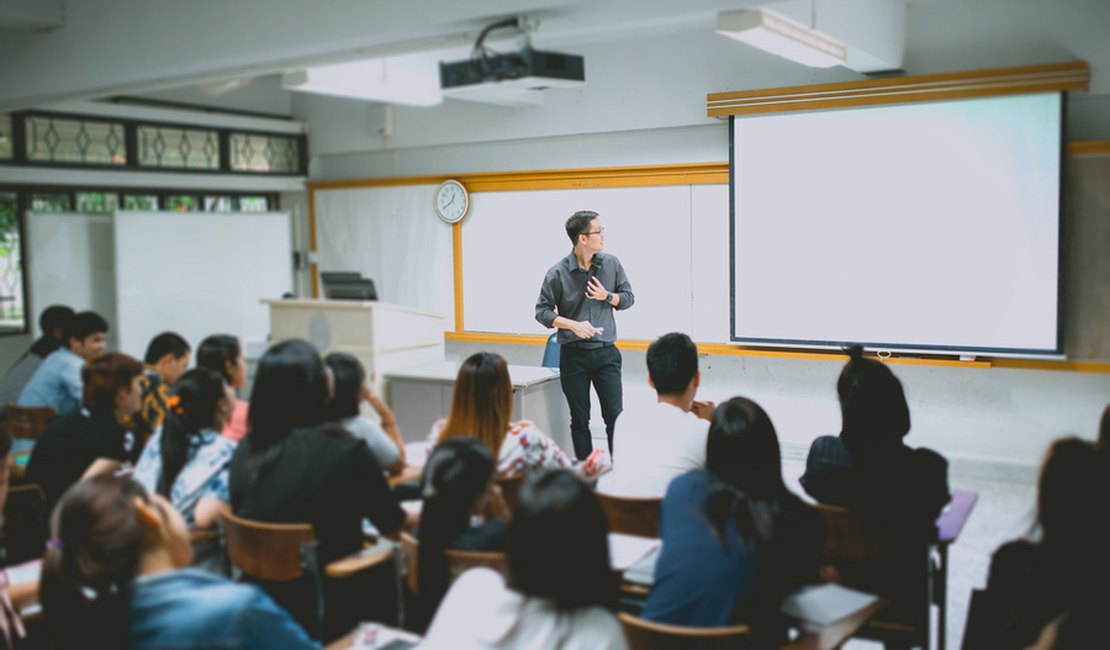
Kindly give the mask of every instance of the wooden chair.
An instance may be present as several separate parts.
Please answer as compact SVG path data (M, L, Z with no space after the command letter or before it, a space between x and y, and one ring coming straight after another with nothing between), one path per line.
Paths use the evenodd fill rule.
M507 577L508 567L507 555L503 552L450 550L446 552L448 563L449 580L452 582L466 570L476 567L488 567ZM406 532L401 534L401 546L404 556L404 563L407 574L406 583L410 591L414 594L418 594L419 540Z
M625 634L630 650L729 650L748 647L751 637L751 628L746 625L707 628L680 626L657 623L645 620L621 611L618 616Z
M606 515L610 532L627 534L653 538L659 537L659 521L662 498L643 498L621 497L598 492L597 496Z
M37 440L42 432L56 415L55 410L51 407L21 407L9 402L5 408L7 430L13 439Z
M6 564L15 564L42 557L48 535L48 527L49 515L45 493L38 484L23 484L10 487L4 507L4 544L7 556L4 560Z
M843 582L846 586L874 592L874 585L857 583L852 575L879 575L890 566L886 560L885 534L880 523L840 507L817 503L815 507L824 520L826 528L826 540L823 549L823 560L841 570L844 575ZM915 560L921 563L909 568L915 578L899 586L906 590L898 595L908 596L902 604L895 597L890 600L898 605L889 606L868 622L856 636L888 642L905 643L926 649L930 648L930 605L933 601L931 547L922 547L920 556Z
M321 569L317 556L317 541L311 524L273 524L250 520L224 513L220 520L220 534L230 564L248 578L271 582L286 583L298 580L306 580L314 591L316 637L323 639L325 618L324 578L343 579L392 560L395 556L393 544L383 541L360 552L332 562Z

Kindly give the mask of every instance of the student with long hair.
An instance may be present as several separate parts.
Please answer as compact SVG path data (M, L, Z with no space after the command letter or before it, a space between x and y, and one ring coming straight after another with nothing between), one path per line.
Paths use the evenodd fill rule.
M330 397L326 369L314 346L303 340L289 340L273 346L260 358L251 396L248 434L239 444L230 465L230 492L232 512L244 518L273 523L311 523L318 543L317 554L321 566L362 549L365 540L361 521L367 517L383 535L392 535L410 523L388 486L383 470L364 441L339 426L328 422L327 408ZM347 632L364 614L365 603L347 595L337 596L329 583L324 583L328 615L327 630ZM266 585L267 591L309 629L316 629L315 606L305 605L305 589L294 586Z
M426 635L422 648L483 648L545 650L620 650L627 647L621 627L614 614L617 602L617 583L610 566L606 519L594 492L571 471L553 470L535 474L526 481L506 535L509 570L508 582L491 569L478 568L465 572L449 590Z
M229 500L228 469L236 445L219 434L231 413L235 400L234 394L222 375L208 368L196 368L186 372L176 383L174 393L167 401L168 409L163 426L156 431L146 446L136 466L134 479L148 490L167 498L182 515L190 528L213 528Z
M41 485L51 508L66 489L81 478L114 472L125 462L134 461L139 451L134 435L121 424L140 407L142 363L122 353L108 353L85 364L81 371L83 408L59 416L43 431L33 451L26 474L27 481Z
M224 334L216 334L208 337L201 342L196 351L196 367L209 368L222 374L234 391L238 392L246 386L248 371L239 338ZM247 434L249 404L245 401L237 399L232 413L220 434L237 443Z
M473 439L451 438L436 447L425 466L421 486L423 501L418 535L420 540L418 591L424 623L435 610L449 586L449 566L445 552L449 549L472 551L494 551L504 549L506 508L493 482L495 468L492 457L481 443Z
M1037 525L1030 538L1008 542L997 549L992 558L983 605L973 612L964 646L970 650L1024 648L1034 643L1044 627L1060 618L1063 622L1075 616L1074 629L1085 620L1104 620L1110 609L1106 588L1110 581L1110 502L1110 468L1106 451L1078 438L1065 438L1055 442L1047 453L1039 478L1037 506Z
M260 590L187 567L192 556L184 520L161 495L151 494L131 479L103 476L81 482L66 492L53 514L51 539L44 557L40 590L48 647L67 648L88 647L146 649L164 648L191 649L226 647L258 649L273 648L319 648L290 617Z
M454 436L469 437L479 440L497 460L498 475L508 476L539 468L554 468L569 467L571 463L564 452L552 440L530 421L511 422L513 406L513 390L506 362L499 354L480 352L467 358L460 366L456 382L449 417L434 424L430 435L434 441L440 442Z
M662 504L659 535L664 543L656 567L655 580L641 616L646 619L668 624L711 627L748 622L761 645L782 645L785 629L777 612L785 595L803 583L818 581L818 560L825 535L820 517L787 489L782 479L780 447L774 426L762 407L747 398L735 397L717 407L711 422L706 445L706 468L684 474L671 481Z
M333 394L328 416L356 436L365 440L381 465L394 475L398 474L405 468L405 447L392 410L366 384L366 372L360 361L353 354L334 352L324 358L325 363L332 373L334 386ZM364 400L377 412L381 422L380 426L369 419L360 415L360 404Z

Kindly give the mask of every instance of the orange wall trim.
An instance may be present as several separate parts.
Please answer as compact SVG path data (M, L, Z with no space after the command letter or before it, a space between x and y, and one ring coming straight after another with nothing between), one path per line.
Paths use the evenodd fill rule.
M1072 156L1087 156L1110 155L1110 140L1093 140L1091 141L1077 141L1069 143L1067 147L1068 154Z

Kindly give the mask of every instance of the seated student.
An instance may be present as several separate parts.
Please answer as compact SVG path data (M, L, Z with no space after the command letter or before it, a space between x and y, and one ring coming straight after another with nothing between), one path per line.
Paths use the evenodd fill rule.
M4 644L4 648L12 648L16 639L24 638L25 632L17 608L13 605L9 591L7 572L0 571L0 639ZM0 429L0 513L4 512L4 508L6 504L11 465L11 439L5 430Z
M86 363L99 357L104 353L107 333L109 328L107 321L94 312L88 311L75 314L65 332L66 346L58 348L45 359L28 381L16 403L20 406L34 407L51 406L60 416L80 409L82 401L81 369Z
M45 358L64 345L64 333L68 323L74 315L74 311L67 306L53 305L44 310L40 315L39 324L43 335L33 343L27 351L16 360L0 380L0 418L8 404L16 402L26 384Z
M423 505L418 535L420 540L418 573L420 608L424 615L417 617L424 625L438 606L450 583L448 561L444 551L450 549L473 551L501 551L504 547L505 521L508 516L507 507L493 483L495 469L492 456L481 443L473 439L451 438L438 445L427 460L422 480Z
M893 528L917 538L930 539L935 535L935 520L950 499L947 480L947 460L932 450L910 448L902 442L910 428L910 417L902 385L886 365L863 357L863 347L856 345L849 350L850 359L841 372L837 386L842 415L842 428L839 436L820 436L812 444L801 482L807 493L819 501L870 513L889 520Z
M1100 419L1100 426L1097 440L1100 447L1106 449L1110 449L1110 405L1107 405Z
M818 564L825 531L819 515L786 488L782 478L780 446L771 421L759 404L738 396L718 406L707 436L706 469L696 470L673 479L661 506L660 533L663 544L656 566L654 584L641 614L642 618L667 624L711 627L749 622L761 645L782 645L785 631L777 611L783 599L800 584L819 581Z
M362 549L364 541L362 522L365 517L384 535L391 535L416 522L408 518L391 492L382 469L365 442L337 425L327 423L327 407L330 397L325 367L314 346L303 340L289 340L273 346L260 359L249 408L249 434L240 442L230 465L230 494L233 513L242 517L272 523L311 523L318 543L317 553L321 566ZM327 630L346 633L364 614L365 603L343 593L345 585L324 583L328 615ZM306 590L295 585L266 585L267 591L310 629L316 628L315 607L305 604Z
M120 353L109 353L86 364L81 371L85 407L54 419L41 435L31 456L26 475L27 482L41 485L51 508L69 487L83 477L114 472L124 462L134 460L138 452L134 436L121 423L138 409L141 392L140 381L143 366L136 359Z
M642 410L626 409L616 424L613 443L613 471L599 480L598 490L606 493L629 497L662 497L672 479L689 471L704 468L706 458L706 435L714 407L713 403L694 400L700 381L696 346L686 334L668 333L652 343L646 355L650 384L657 393L657 402Z
M229 385L237 392L246 386L248 370L239 340L234 336L217 334L208 337L201 342L196 353L196 366L209 368L223 374ZM247 431L247 416L249 408L248 401L237 400L233 411L221 434L236 443L245 436Z
M181 514L190 528L211 529L229 501L228 469L236 444L218 434L232 411L235 397L222 375L206 368L196 368L185 373L176 384L163 425L155 432L144 449L136 466L133 478L148 490L166 497Z
M319 648L289 616L259 589L187 567L192 555L183 519L161 495L147 493L140 485L126 478L101 476L76 484L63 496L53 517L53 535L44 558L40 590L48 647L69 648L83 647L149 649L250 648Z
M617 602L617 583L610 567L606 519L597 498L587 484L568 470L546 471L527 480L521 492L520 503L509 524L506 536L509 571L508 583L492 569L478 568L467 571L451 587L436 614L421 647L430 649L479 648L546 650L622 649L627 647L622 629L614 614Z
M1106 592L1110 579L1110 506L1110 465L1105 451L1077 438L1067 438L1053 443L1040 473L1037 512L1040 541L1018 540L1001 545L992 557L983 606L970 619L964 647L973 650L981 648L1024 648L1036 641L1043 628L1062 616L1082 618L1096 604L1101 610L1102 620L1110 610Z
M330 418L356 436L366 441L381 466L394 475L401 473L405 465L405 449L395 416L387 405L366 386L366 371L355 356L345 353L331 353L326 356L324 361L332 373L334 381L334 394L329 409ZM359 414L359 403L364 400L379 414L381 426Z
M500 476L511 476L542 467L551 468L569 467L571 463L564 452L545 434L529 421L510 422L513 406L513 389L505 360L495 353L480 352L469 357L461 364L456 381L449 417L435 422L429 435L437 443L453 436L477 438L497 459L497 471Z
M149 344L144 358L145 366L141 381L142 391L140 410L131 417L126 425L137 437L141 445L145 445L155 430L161 426L165 417L166 402L169 398L169 391L188 366L190 347L183 337L173 332L163 332L153 338Z

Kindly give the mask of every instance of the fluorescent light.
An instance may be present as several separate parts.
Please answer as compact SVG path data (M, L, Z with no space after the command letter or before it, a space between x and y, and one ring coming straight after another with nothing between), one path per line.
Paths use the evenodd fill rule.
M293 91L353 98L387 103L420 106L432 106L442 103L443 99L439 84L437 59L431 55L404 55L396 57L379 58L298 70L283 75L282 84L284 89Z
M844 64L846 60L846 51L843 45L775 12L763 8L722 13L718 15L717 32L771 53L811 67L831 67Z

